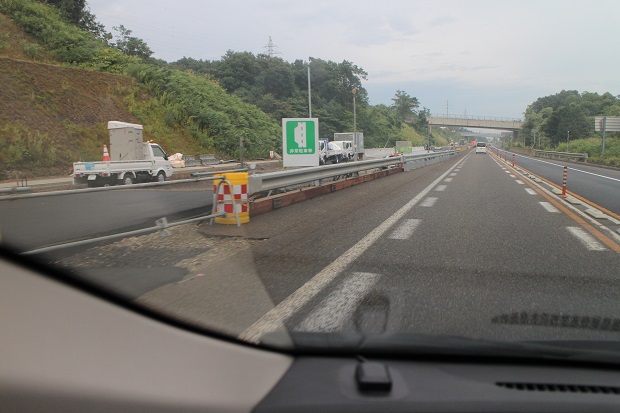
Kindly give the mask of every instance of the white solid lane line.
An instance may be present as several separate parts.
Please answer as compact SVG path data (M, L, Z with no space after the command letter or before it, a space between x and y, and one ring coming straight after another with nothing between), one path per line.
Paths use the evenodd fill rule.
M336 289L331 292L294 330L302 332L331 332L340 330L346 321L351 318L358 304L377 282L380 277L380 274L366 273L355 273L350 276Z
M588 250L597 251L605 251L608 249L602 245L598 240L589 233L580 227L566 227L566 229L580 241L584 245L585 245Z
M395 229L388 237L389 239L402 240L406 240L410 238L415 230L419 225L421 221L420 219L408 219L403 221L400 226Z
M539 204L545 208L548 212L557 213L560 211L552 205L548 202L539 202Z
M457 165L453 165L445 172L408 202L330 264L281 302L266 313L239 335L239 339L251 342L258 343L263 335L284 328L284 322L326 287L336 277L358 258L408 212L450 173ZM471 155L467 154L465 159Z

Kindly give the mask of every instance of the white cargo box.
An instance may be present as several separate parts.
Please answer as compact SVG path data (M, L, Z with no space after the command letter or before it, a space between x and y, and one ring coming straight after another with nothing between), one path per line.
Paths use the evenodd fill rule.
M117 121L111 121L107 123L110 136L110 145L109 152L111 161L125 161L142 160L147 159L144 149L143 140L143 125L135 124Z

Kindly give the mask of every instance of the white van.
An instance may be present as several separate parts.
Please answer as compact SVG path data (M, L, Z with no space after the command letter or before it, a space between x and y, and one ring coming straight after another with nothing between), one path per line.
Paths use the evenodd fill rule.
M484 142L477 142L475 152L476 154L481 153L485 154L487 153L487 149L486 148L487 144Z

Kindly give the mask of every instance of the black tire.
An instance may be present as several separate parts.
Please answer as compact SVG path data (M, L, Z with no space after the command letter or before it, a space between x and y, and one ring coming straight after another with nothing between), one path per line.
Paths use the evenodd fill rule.
M155 179L156 182L164 182L166 179L166 175L164 171L159 171Z
M122 181L123 183L123 185L130 185L134 183L134 179L132 175L128 173L129 174L125 174Z

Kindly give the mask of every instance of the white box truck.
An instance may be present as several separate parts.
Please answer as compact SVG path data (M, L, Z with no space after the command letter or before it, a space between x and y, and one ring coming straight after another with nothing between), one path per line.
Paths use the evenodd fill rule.
M107 126L110 133L109 161L75 162L73 166L73 172L74 184L86 184L91 187L123 184L127 185L138 182L163 181L173 175L173 169L166 153L160 145L152 142L144 142L142 135L143 125L114 121L110 121Z
M359 132L354 133L352 132L348 132L346 133L334 133L334 141L347 141L352 142L353 159L362 160L364 159L364 138L363 133Z

